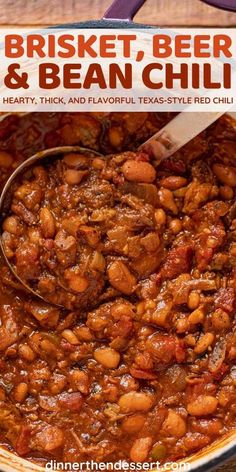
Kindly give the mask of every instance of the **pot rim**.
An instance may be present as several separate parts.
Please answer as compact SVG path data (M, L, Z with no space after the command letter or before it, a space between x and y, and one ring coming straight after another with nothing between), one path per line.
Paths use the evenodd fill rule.
M173 464L179 464L180 468L163 467L159 469L152 469L152 472L165 472L169 471L184 472L209 472L214 470L227 461L236 457L236 430L234 430L216 441L199 452L176 462ZM0 446L0 468L1 472L44 472L47 470L58 470L56 469L47 469L44 466L40 466L35 463L16 455ZM189 468L184 468L183 464L189 463Z
M187 472L208 472L214 470L227 461L236 457L236 428L233 430L197 453L178 461L179 464L190 462L190 467ZM17 455L0 446L0 472L45 472L47 469ZM6 116L13 115L18 115L22 116L33 112L10 112L0 115L0 122L4 120ZM184 469L170 469L164 467L157 470L153 469L153 472L167 472L169 469L177 472L186 472ZM236 125L236 112L232 113L232 112L225 113L235 119L235 127Z

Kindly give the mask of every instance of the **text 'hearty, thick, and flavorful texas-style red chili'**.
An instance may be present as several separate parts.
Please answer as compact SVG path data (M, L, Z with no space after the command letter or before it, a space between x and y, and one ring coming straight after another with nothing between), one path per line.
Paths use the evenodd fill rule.
M236 296L236 166L235 162L236 134L233 120L223 117L174 156L160 164L151 160L147 154L134 151L139 145L171 118L167 115L139 113L89 114L43 114L8 116L0 124L0 159L2 184L21 161L40 150L61 145L82 145L109 155L105 159L76 153L66 154L25 172L14 185L9 212L2 223L2 239L9 261L26 283L48 300L63 305L65 309L45 303L27 294L13 277L5 264L1 261L0 356L0 442L2 446L37 463L44 464L50 459L77 462L91 459L104 462L124 459L136 462L149 461L171 461L186 457L208 445L236 427L236 326L235 322Z

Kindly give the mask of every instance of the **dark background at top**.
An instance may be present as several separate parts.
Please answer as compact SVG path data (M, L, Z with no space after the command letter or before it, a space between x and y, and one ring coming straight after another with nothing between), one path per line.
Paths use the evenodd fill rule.
M107 8L111 4L111 0L0 0L0 26L22 26L59 24L67 22L69 23L91 19L100 19ZM224 12L204 4L199 0L148 0L136 17L136 21L140 22L160 25L199 26L236 26L236 13Z

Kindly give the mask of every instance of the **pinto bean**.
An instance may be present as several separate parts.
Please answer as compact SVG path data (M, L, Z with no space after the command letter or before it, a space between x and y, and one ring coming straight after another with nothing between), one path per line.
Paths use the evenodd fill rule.
M188 433L183 439L183 444L184 448L186 451L190 451L192 452L203 448L209 444L210 440L209 436L205 434L196 433L190 432L192 433Z
M134 462L143 462L148 458L149 452L152 446L153 442L153 441L152 437L146 437L144 438L140 438L135 441L130 451L130 459Z
M3 245L6 257L9 259L13 258L15 253L15 239L13 234L9 233L6 231L5 230L2 234L2 245Z
M169 190L165 188L161 188L158 193L160 203L165 209L170 211L175 214L179 213L178 212L178 209L174 199L173 193Z
M188 413L193 416L205 416L213 414L216 410L218 405L218 401L215 397L208 395L200 395L197 399L189 403L188 402L187 409Z
M203 323L205 316L203 308L200 307L196 309L189 315L188 320L190 323L190 324L194 325L196 324Z
M103 365L105 368L112 369L117 368L119 364L120 360L120 354L115 349L109 348L103 347L105 348L100 348L95 351L94 353L94 357L96 361Z
M85 166L88 164L88 160L85 155L74 153L69 153L64 156L63 161L64 162L70 167L76 168Z
M170 222L169 227L170 231L174 234L177 235L180 231L181 233L182 228L182 224L181 220L176 218L177 219L174 219Z
M43 339L41 343L41 347L42 351L43 351L50 355L51 357L52 358L57 356L57 348L55 344L51 341L48 339Z
M52 395L56 395L62 392L64 389L67 383L67 379L64 375L56 373L53 373L53 374L49 382L49 388Z
M198 308L200 301L200 297L199 293L195 291L191 291L189 294L188 301L188 306L190 310L194 310Z
M84 326L78 326L80 327L76 327L74 330L76 334L76 335L80 340L88 342L93 340L93 335L91 331L88 327Z
M221 197L225 200L230 200L232 199L234 195L234 191L233 191L232 187L228 186L229 185L225 185L220 187L220 193Z
M194 347L196 344L196 340L194 336L195 335L190 334L186 336L185 336L184 340L186 345L191 346L189 347Z
M105 166L105 161L102 159L98 158L94 158L92 162L92 167L95 169L100 170L104 168Z
M211 317L212 325L215 331L217 331L221 332L222 330L230 328L230 319L229 314L225 311L219 308L214 312L213 313Z
M124 163L122 167L122 171L126 180L130 181L146 183L151 183L155 180L156 176L156 172L155 169L150 163L142 161L129 160Z
M201 336L196 345L194 349L194 352L197 354L201 354L205 352L208 348L208 347L212 345L214 341L214 335L211 333L207 333L202 336Z
M136 279L133 274L129 271L128 267L121 261L116 261L112 263L108 269L108 277L110 282L112 286L121 292L127 295L129 295L134 291L136 283Z
M125 418L124 419L122 423L122 428L126 433L131 435L134 434L138 433L142 428L144 426L145 420L145 416L140 414L134 414L136 415L129 416Z
M152 408L153 404L153 401L152 396L144 392L140 392L132 391L121 396L118 403L120 407L122 413L131 413L139 411L148 411Z
M80 293L85 292L89 285L89 282L87 278L81 275L74 272L73 270L68 269L64 272L64 276L68 283L70 289L74 291L75 292Z
M88 173L87 171L78 170L74 169L69 169L64 172L64 178L65 182L69 185L79 185L82 180Z
M167 177L163 177L165 178L161 179L161 186L170 190L176 190L187 185L187 179L183 177L179 176L169 176Z
M194 431L198 432L202 434L207 434L211 436L217 436L220 432L223 426L222 422L218 419L215 418L211 419L207 419L203 418L205 419L194 419L191 425Z
M168 415L166 419L163 424L162 428L164 432L179 439L185 435L187 430L186 421L177 413L173 410L169 410Z
M118 301L111 306L111 314L114 319L115 320L119 320L121 317L126 316L130 318L134 317L133 316L133 307L130 303L123 301Z
M217 164L217 163L213 165L213 171L221 183L222 183L229 186L230 187L236 187L236 170L234 167L222 165L223 164Z
M55 221L51 211L47 208L45 207L40 210L40 215L39 213L40 218L40 222L41 228L44 238L53 238L55 234L56 229L55 225Z
M120 147L124 139L124 133L122 129L122 127L111 127L109 131L109 140L111 145L115 148L119 148Z
M78 391L85 395L87 395L89 392L89 379L87 374L81 370L79 369L74 369L74 370L70 372L69 379L71 385L74 391Z
M39 245L40 240L42 237L41 231L38 229L33 227L29 227L28 230L28 237L30 242L36 245Z
M37 204L38 205L41 201L42 197L42 191L40 185L34 182L27 182L18 187L14 194L15 198L22 201L27 209L29 210L33 210Z
M77 275L70 278L69 283L70 288L75 291L80 293L85 291L87 289L88 285L88 281L85 277L81 277Z
M190 326L189 325L188 319L184 318L178 318L180 319L176 320L175 327L176 325L176 331L179 335L180 334L184 333L189 330Z
M6 218L3 223L3 230L6 231L11 234L18 235L21 231L21 226L19 220L19 218L15 216L10 216Z
M166 214L164 210L160 208L155 211L155 220L157 224L157 225L161 225L161 226L166 224Z
M19 346L18 350L20 357L27 361L32 362L35 358L35 354L31 348L31 347L26 344L24 344Z
M26 399L28 392L28 387L27 383L23 382L21 382L16 386L14 394L14 399L15 397L16 402L22 403Z
M11 167L13 162L13 158L12 155L5 151L0 151L0 167L9 168Z
M61 333L63 338L67 340L70 344L74 345L78 345L80 343L77 337L73 332L73 331L69 329L66 329Z
M222 387L220 390L218 395L219 403L220 406L225 407L235 398L235 394L234 391L230 390L228 390L228 387Z

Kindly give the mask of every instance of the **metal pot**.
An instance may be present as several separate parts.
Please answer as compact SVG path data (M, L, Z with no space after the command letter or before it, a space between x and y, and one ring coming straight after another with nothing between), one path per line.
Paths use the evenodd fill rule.
M202 0L206 3L212 6L214 6L218 8L224 9L232 11L236 11L236 0Z

